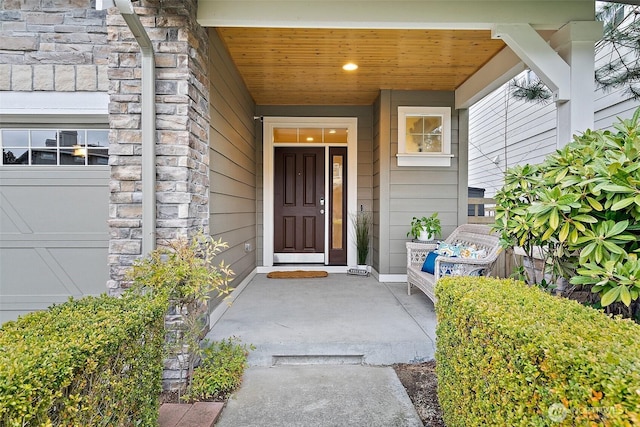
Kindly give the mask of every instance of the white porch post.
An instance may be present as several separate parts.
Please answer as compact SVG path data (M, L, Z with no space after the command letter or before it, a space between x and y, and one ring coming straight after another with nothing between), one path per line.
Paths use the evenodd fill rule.
M557 147L560 148L570 142L574 133L578 133L594 126L594 43L602 37L602 23L594 21L577 21L568 23L555 33L548 44L529 24L496 24L492 31L492 37L502 39L518 56L553 92L557 108Z
M570 22L564 26L554 35L550 41L551 46L570 67L570 86L569 90L570 96L566 102L557 101L557 148L562 147L572 141L573 135L594 128L594 104L595 42L602 37L602 22Z

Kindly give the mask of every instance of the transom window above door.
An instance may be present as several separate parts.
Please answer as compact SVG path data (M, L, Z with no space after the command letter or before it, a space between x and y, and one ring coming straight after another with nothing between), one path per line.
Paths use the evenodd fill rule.
M320 143L332 144L348 142L348 128L306 128L284 127L277 127L273 129L273 143L311 143L315 144Z

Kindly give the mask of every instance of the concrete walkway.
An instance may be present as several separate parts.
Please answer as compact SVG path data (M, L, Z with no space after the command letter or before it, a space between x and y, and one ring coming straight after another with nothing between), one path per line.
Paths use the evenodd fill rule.
M422 425L405 391L392 368L386 365L433 360L435 348L435 316L432 303L419 291L408 297L405 283L379 283L373 278L331 273L326 279L269 279L264 275L255 276L206 337L213 341L236 335L244 344L252 344L257 348L249 354L249 365L242 386L227 404L216 426L417 426Z

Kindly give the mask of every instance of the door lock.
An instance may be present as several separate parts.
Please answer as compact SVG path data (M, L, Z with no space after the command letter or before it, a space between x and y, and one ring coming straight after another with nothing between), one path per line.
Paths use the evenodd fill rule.
M325 201L324 197L321 197L319 202L321 206L324 206L325 202Z

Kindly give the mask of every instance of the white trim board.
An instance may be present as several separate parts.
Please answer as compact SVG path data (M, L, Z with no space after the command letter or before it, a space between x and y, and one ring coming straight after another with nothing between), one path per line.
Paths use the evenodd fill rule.
M339 2L322 0L198 0L197 22L206 27L228 26L235 27L329 28L426 29L489 29L493 23L532 22L537 30L548 29L556 30L566 22L593 20L595 12L593 0L496 0L491 1L455 0L434 0L424 1L402 0L343 0Z
M105 92L15 92L2 92L0 99L0 115L36 115L40 116L63 115L78 115L82 116L93 115L108 117L109 94Z

